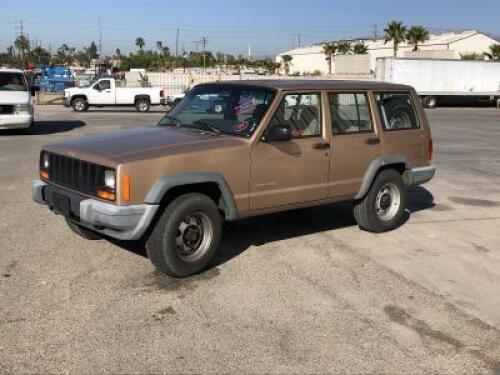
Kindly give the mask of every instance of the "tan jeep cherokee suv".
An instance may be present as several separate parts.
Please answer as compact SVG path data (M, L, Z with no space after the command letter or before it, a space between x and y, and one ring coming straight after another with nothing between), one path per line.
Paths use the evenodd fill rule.
M202 84L193 88L179 104L155 127L127 130L44 146L40 156L40 180L34 181L33 196L35 201L64 216L71 229L85 238L96 239L103 235L123 240L145 239L149 259L162 272L179 277L194 274L207 267L219 244L223 221L345 200L353 200L355 217L360 227L371 232L381 232L397 228L403 222L407 187L429 181L436 172L431 164L432 142L426 116L412 87L374 82L283 80L279 81L242 81Z

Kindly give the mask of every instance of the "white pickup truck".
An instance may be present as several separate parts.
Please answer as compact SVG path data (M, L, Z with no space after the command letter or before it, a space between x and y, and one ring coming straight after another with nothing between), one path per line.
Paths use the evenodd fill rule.
M64 105L72 107L74 111L81 112L86 111L91 106L135 106L136 110L142 112L146 112L150 110L151 105L165 105L170 104L177 98L170 96L166 96L165 91L158 87L117 87L114 79L110 78L104 78L97 81L90 86L85 88L69 88L64 91Z

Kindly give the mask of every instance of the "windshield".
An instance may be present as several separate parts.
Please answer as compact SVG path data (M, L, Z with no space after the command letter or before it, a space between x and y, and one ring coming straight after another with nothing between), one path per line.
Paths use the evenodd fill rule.
M27 91L27 86L26 86L23 74L19 73L7 72L0 72L0 91Z
M175 126L192 128L230 135L250 137L254 132L267 111L274 97L275 92L265 88L246 86L215 84L217 85L203 85L193 88L173 110L160 121L159 126Z

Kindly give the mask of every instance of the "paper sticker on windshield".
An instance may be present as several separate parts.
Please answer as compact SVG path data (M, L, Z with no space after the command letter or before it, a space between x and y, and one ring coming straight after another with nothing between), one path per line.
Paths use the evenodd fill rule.
M254 98L251 96L241 96L238 104L235 108L236 115L252 114L253 113L255 109Z
M249 124L246 122L241 122L234 125L233 124L232 130L235 132L239 132L239 133L243 132L248 128Z

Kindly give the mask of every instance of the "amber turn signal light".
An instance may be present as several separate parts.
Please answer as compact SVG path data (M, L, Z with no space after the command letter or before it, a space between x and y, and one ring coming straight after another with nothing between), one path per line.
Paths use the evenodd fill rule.
M130 178L128 175L124 175L123 177L122 188L122 197L124 201L130 201L131 197L130 184Z
M44 171L40 171L39 174L41 178L45 180L49 180L50 175L49 174L48 172Z
M99 190L98 192L97 190L97 196L102 199L113 201L114 201L116 197L114 193L103 190Z

